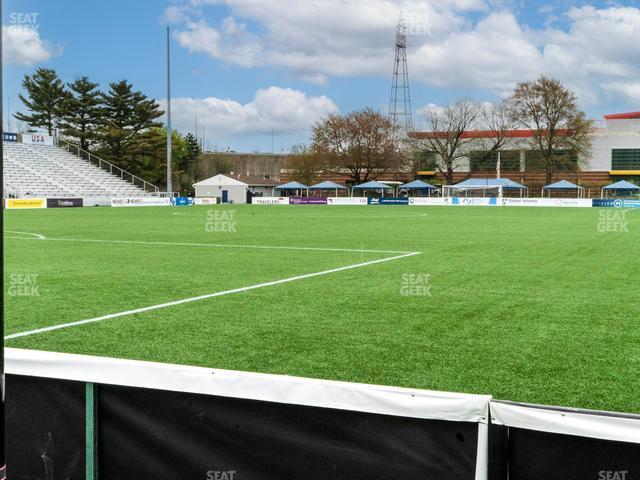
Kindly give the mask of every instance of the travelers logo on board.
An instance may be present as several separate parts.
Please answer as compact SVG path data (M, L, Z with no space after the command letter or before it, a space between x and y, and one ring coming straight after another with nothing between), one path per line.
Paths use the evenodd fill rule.
M207 210L207 221L205 225L205 230L210 233L237 233L236 227L237 223L235 215L237 211L233 210Z

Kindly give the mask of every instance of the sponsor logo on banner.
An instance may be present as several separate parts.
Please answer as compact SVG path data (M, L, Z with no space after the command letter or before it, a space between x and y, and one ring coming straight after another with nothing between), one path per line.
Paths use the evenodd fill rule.
M134 207L157 206L170 206L170 199L162 197L138 197L136 198L115 198L111 199L111 207Z
M623 208L640 208L640 200L626 199L592 199L592 206L595 207Z
M22 137L22 143L26 144L49 145L54 145L54 137L48 135L37 133L24 133Z
M47 204L45 199L6 199L6 208L11 209L25 209L42 208L46 208Z
M498 205L497 198L493 197L451 197L451 205L466 206L494 206Z
M289 205L327 205L327 197L289 197Z
M408 197L384 197L382 198L369 198L368 203L370 205L408 205L409 201Z
M367 205L368 201L367 197L327 197L327 205Z
M18 133L7 132L3 132L3 141L8 142L18 142Z
M70 208L83 207L83 198L47 198L46 203L47 208Z
M593 202L589 199L578 199L556 198L502 198L501 201L502 205L507 206L517 206L540 207L591 207Z
M449 205L449 198L445 197L409 197L409 205L420 206L444 206Z
M286 197L254 197L250 200L252 204L263 205L288 205L290 200Z
M219 202L218 201L217 197L202 197L198 198L194 198L192 202L196 205L215 205Z
M169 199L172 206L192 206L193 204L193 199L189 197L173 197Z

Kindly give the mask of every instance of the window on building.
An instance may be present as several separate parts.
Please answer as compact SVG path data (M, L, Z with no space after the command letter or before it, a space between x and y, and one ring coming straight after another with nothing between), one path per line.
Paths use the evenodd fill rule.
M414 165L416 171L436 171L436 153L431 151L418 151L414 153Z
M556 171L578 171L578 156L573 150L559 150L554 152L554 159L556 167ZM526 152L525 170L528 172L541 172L546 170L546 166L544 158L541 152L537 150L530 150Z
M612 149L612 170L640 170L640 149Z
M480 172L495 172L497 164L498 152L472 151L470 155L471 172L475 173ZM520 152L515 150L500 151L501 161L501 171L520 171Z

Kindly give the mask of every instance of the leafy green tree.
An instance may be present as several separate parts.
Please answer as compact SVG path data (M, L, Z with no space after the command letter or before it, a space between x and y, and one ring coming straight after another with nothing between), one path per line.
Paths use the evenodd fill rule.
M195 170L199 159L202 152L197 138L192 133L188 133L184 138L184 143L185 153L176 164L179 177L179 183L182 187L182 175L187 174L187 181L195 180ZM190 185L186 186L190 189Z
M90 81L84 76L77 79L72 83L67 84L70 90L70 94L66 100L63 116L60 125L63 134L78 140L81 148L88 151L92 140L95 140L97 134L96 130L102 119L103 111L101 107L102 101L102 95L98 88L98 84Z
M20 99L30 112L29 114L18 112L13 115L18 120L27 123L30 127L37 128L45 128L49 135L53 135L54 130L58 123L59 119L63 116L66 105L66 100L69 95L64 86L54 69L38 68L33 75L25 75L22 85L28 95L28 98L21 94L19 96Z
M132 85L125 80L118 82L110 83L110 90L101 96L104 106L99 138L101 144L99 153L107 159L134 173L139 174L136 169L137 155L144 151L144 147L149 142L153 143L157 138L152 135L143 136L142 134L150 129L159 127L163 125L155 120L165 113L160 110L157 103L139 91L134 91Z

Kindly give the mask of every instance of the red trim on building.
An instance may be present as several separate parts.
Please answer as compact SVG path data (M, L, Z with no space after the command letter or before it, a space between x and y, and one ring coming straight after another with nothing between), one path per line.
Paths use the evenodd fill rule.
M623 113L613 114L604 115L605 120L629 119L636 119L640 118L640 112L631 112L627 113Z

